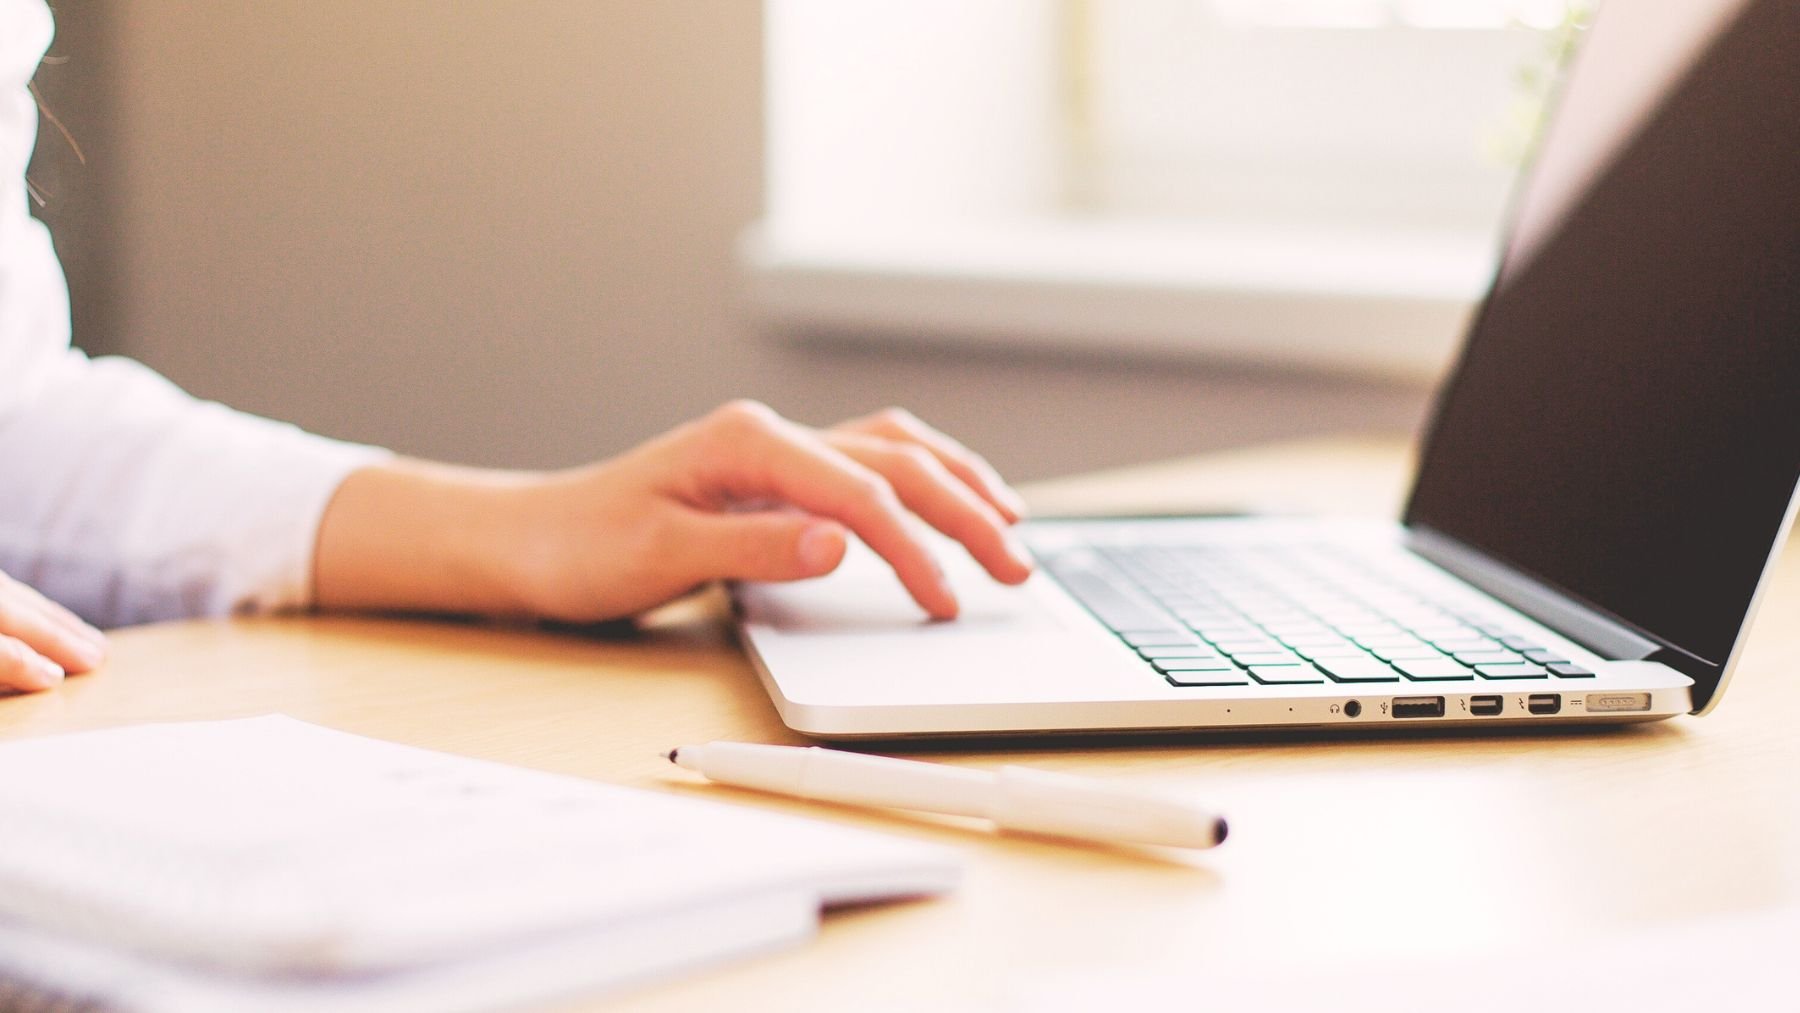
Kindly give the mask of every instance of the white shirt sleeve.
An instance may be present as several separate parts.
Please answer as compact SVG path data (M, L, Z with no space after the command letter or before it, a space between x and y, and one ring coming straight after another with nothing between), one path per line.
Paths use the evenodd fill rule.
M0 568L102 626L305 606L310 598L312 560L319 522L333 493L351 471L387 457L386 451L332 441L190 397L147 368L123 359L91 359L70 348L67 287L46 231L29 213L23 173L36 135L36 107L25 86L50 39L49 14L38 0L0 0Z

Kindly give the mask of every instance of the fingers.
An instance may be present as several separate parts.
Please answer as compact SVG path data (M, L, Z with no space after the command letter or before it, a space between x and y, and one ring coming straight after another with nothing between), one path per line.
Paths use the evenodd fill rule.
M789 581L821 576L834 570L846 555L848 534L843 527L834 522L794 512L720 513L689 511L681 528L682 551L697 562L691 579L696 582L717 578L766 581Z
M0 634L17 640L37 655L57 665L59 682L62 672L82 673L94 670L104 662L106 648L104 635L58 604L49 600L33 588L0 574Z
M1020 520L1028 513L1023 499L1005 483L998 473L987 461L947 435L923 422L904 409L890 408L835 426L836 431L876 436L901 443L918 445L933 455L945 469L978 495L1009 524Z
M691 472L696 483L681 492L690 504L704 508L773 499L848 527L891 566L905 588L928 614L941 620L955 617L959 607L939 565L919 539L909 530L906 512L892 486L882 476L833 449L811 432L781 418L765 407L740 401L714 413L693 431L698 457Z
M65 672L59 665L38 653L18 639L0 633L0 690L34 692L52 688L62 681Z
M852 433L828 434L828 443L854 460L884 476L906 506L938 530L962 543L976 560L996 579L1009 584L1022 583L1033 570L1028 553L991 502L978 495L974 488L955 477L941 459L919 445Z

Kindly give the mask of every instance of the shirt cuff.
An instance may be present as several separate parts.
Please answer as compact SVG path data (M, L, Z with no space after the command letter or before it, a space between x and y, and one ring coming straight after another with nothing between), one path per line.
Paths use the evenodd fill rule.
M264 503L259 514L267 519L266 528L248 527L243 541L224 565L229 577L218 587L212 612L260 613L304 609L313 605L315 566L318 537L324 514L342 484L353 472L391 460L394 455L384 449L323 438L295 429L287 446L270 447L278 466L269 469L253 494Z

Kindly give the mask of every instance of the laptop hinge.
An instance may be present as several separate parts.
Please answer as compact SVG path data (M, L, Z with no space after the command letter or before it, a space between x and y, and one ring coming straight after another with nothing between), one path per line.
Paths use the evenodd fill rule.
M1662 646L1611 618L1581 604L1456 539L1417 525L1407 527L1406 548L1486 593L1600 655L1613 660L1642 660L1657 652Z

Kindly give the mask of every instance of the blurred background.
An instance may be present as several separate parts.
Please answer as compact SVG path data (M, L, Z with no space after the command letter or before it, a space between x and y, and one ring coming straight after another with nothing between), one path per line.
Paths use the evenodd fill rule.
M1033 478L1307 434L1414 431L1491 263L1494 228L1559 47L1580 12L1561 0L1011 0L993 2L517 0L462 4L296 0L194 5L125 0L57 5L59 35L37 84L86 159L46 126L33 169L73 290L77 345L141 358L196 393L342 437L466 463L550 467L610 454L733 396L753 396L819 424L889 403L903 404L974 445L1015 478Z

